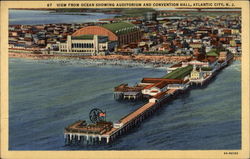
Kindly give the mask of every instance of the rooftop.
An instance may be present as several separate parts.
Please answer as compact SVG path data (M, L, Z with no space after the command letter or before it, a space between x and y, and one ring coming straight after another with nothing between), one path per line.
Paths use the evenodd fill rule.
M204 71L212 71L212 68L210 67L201 67L201 70Z
M94 35L80 35L78 36L72 36L72 39L77 40L92 40L94 37Z
M190 65L188 66L179 68L173 71L162 77L162 78L169 79L182 79L186 76L192 71L193 67Z
M130 86L127 85L129 84L122 84L120 85L115 87L114 90L116 92L131 92L129 93L133 92L137 92L137 93L141 91L143 88L142 86L138 86L138 85L130 87Z
M118 23L113 23L101 25L105 28L116 34L121 35L121 34L125 34L131 31L137 30L138 28L133 24L125 22L116 22Z
M161 92L157 94L154 96L154 98L159 99L164 95L167 93L165 92Z
M112 122L101 121L96 123L97 124L87 124L86 121L82 120L79 120L65 128L65 131L71 133L80 133L97 134L102 134L112 129Z
M167 81L162 81L160 82L155 84L154 87L156 87L160 89L164 88L168 83Z
M145 87L144 89L149 89L153 87L157 87L157 88L161 89L167 85L168 83L168 82L163 80L161 81L160 81L156 83ZM151 90L151 92L152 92L152 91Z
M205 54L208 56L216 56L217 58L218 54L217 50L213 49Z
M72 39L75 40L93 40L94 36L95 35L80 35L78 36L72 36ZM106 36L98 36L98 38L99 40L103 38L106 38Z
M157 78L143 78L141 81L141 83L157 83L163 81L167 81L169 84L174 83L181 83L184 81L180 79L171 79ZM143 88L145 89L147 87ZM148 87L147 88L151 88L149 87Z

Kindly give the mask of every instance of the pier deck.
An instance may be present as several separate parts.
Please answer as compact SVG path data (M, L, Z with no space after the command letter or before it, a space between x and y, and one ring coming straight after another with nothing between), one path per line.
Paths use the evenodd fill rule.
M112 128L106 131L102 131L101 128L94 128L90 129L93 131L87 131L85 130L90 128L81 128L79 123L77 122L74 124L65 129L65 137L67 142L70 142L75 139L76 140L87 140L87 144L89 140L90 141L97 141L101 142L104 137L106 139L106 143L108 143L115 138L120 135L124 133L136 125L140 124L140 122L153 113L153 112L160 104L161 103L149 102L123 117L119 120L120 127L116 128L117 127L112 127ZM172 95L178 90L174 89L170 89L159 95L161 96L157 97L162 101L170 96L165 96L166 94L168 95ZM95 133L97 132L104 132L102 133Z
M131 114L127 116L123 119L120 120L121 123L126 124L130 122L141 114L145 112L145 111L151 107L155 106L154 105L154 103L148 103L144 105L135 111L131 113Z

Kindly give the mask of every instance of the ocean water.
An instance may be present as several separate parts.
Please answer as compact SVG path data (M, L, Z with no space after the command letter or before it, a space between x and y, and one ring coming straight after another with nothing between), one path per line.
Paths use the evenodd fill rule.
M68 15L64 13L51 13L51 11L33 10L9 10L9 24L12 25L30 25L47 24L51 24L66 23L70 24L71 23L80 23L91 22L95 22L99 21L98 19L112 18L112 17L116 16L116 14L112 14L94 13L83 13L86 15ZM76 14L74 13L68 13L71 14Z
M161 77L166 73L165 69L159 69L139 67L84 65L78 63L64 64L59 62L41 61L22 59L10 59L9 62L9 130L9 149L12 150L209 150L232 149L241 149L241 65L239 61L236 61L231 65L220 72L206 87L193 89L186 93L167 103L152 116L146 120L137 128L108 145L82 146L65 146L64 141L63 132L65 127L75 121L81 119L88 119L88 113L93 108L99 108L107 112L107 120L114 121L131 112L143 104L145 102L118 102L113 99L113 87L121 83L125 83L134 84L144 77Z

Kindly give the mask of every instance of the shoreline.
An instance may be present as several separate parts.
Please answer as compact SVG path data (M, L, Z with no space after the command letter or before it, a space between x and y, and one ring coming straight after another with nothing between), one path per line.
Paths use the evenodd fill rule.
M76 59L80 60L83 59L99 60L114 61L132 61L147 64L147 63L156 64L171 64L180 62L184 60L188 60L192 58L192 56L179 56L173 55L175 56L154 55L116 55L96 56L65 56L59 55L41 54L21 53L17 53L9 52L9 58L20 58L36 60L40 60L59 59L63 59L61 60L67 59L65 60ZM234 60L242 61L241 60L241 56L234 56Z
M147 65L152 65L155 67L161 67L165 65L176 63L180 62L184 60L188 60L192 57L190 56L173 56L153 55L131 55L133 56L127 55L116 55L96 56L72 56L52 55L39 54L21 53L14 53L10 52L9 54L9 58L20 58L34 60L87 60L98 61L102 62L103 65L107 64L122 65L122 61L126 65L128 65L128 63L142 64Z
M178 63L184 60L187 60L191 58L191 56L175 56L153 55L131 55L133 56L125 55L117 55L95 56L67 56L57 55L41 54L19 53L13 53L9 52L9 58L14 58L25 59L42 61L43 60L48 60L49 63L52 62L58 63L63 65L82 64L80 65L91 66L115 66L130 67L134 67L165 68L169 67L170 64ZM241 61L241 57L235 57L234 60Z

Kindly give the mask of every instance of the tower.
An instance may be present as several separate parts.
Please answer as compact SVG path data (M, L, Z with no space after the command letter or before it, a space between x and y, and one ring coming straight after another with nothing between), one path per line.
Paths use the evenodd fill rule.
M68 35L67 38L67 52L71 52L72 50L72 39L70 35Z
M98 35L94 35L94 47L96 54L99 54L99 46Z

